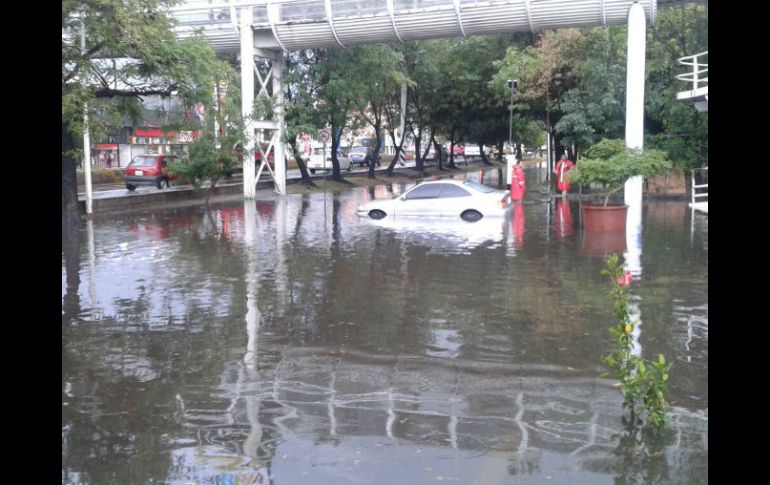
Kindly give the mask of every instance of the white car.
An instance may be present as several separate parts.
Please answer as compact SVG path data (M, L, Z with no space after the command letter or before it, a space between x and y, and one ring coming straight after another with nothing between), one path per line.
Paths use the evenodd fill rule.
M318 170L322 170L331 172L333 167L332 160L332 152L330 148L315 148L308 161L307 162L307 167L312 175ZM341 171L351 171L352 165L351 159L338 150L337 156Z
M471 222L477 221L483 217L504 215L512 205L509 191L497 190L471 180L438 180L424 182L413 187L403 194L389 200L375 200L357 207L357 215L378 219L388 216L420 216L458 218Z

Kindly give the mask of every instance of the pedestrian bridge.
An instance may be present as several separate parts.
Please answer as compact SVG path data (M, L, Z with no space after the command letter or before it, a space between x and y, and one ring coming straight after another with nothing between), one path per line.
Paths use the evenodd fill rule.
M200 30L218 53L239 53L239 29L244 8L249 10L256 48L290 51L311 48L345 47L375 43L394 43L439 38L461 37L573 27L577 28L626 23L632 0L359 0L243 0L191 0L171 9L177 23L176 34L183 39ZM649 23L655 22L657 0L638 0Z
M677 79L688 82L690 85L688 90L677 92L677 100L689 103L693 103L698 111L708 111L708 50L700 53L678 59L679 63L685 66L691 66L690 70L683 74L677 75Z

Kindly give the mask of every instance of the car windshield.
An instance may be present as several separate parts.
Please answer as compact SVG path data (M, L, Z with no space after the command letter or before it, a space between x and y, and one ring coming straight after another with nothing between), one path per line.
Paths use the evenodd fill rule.
M155 166L155 162L156 156L136 156L131 162L128 166L135 167L151 167Z
M364 155L367 151L367 148L365 147L356 147L351 150L351 153L364 153Z
M463 182L463 184L483 193L489 193L494 191L495 189L490 187L471 180L467 180Z

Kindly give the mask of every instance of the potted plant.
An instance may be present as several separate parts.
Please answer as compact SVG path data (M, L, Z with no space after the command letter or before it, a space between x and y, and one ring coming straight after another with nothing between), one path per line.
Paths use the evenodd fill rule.
M589 231L620 231L625 229L627 206L623 204L609 204L609 197L623 188L626 181L635 176L652 177L663 173L671 167L671 162L667 160L667 154L661 150L650 149L640 152L628 149L623 140L611 140L605 139L585 150L584 156L566 176L568 181L583 185L599 183L605 188L603 204L583 204L581 199L581 206L584 227Z

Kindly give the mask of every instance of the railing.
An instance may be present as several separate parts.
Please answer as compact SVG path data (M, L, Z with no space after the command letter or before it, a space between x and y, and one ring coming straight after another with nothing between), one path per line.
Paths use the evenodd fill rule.
M700 75L708 73L708 62L707 64L708 50L694 55L683 57L677 60L679 63L686 66L692 66L692 71L683 74L677 75L677 79L692 83L692 90L696 90L700 87L707 87L700 84L708 84L708 77L703 77Z
M708 195L708 167L704 168L699 168L693 169L691 173L692 187L692 205L695 206L699 199L705 198L707 203ZM701 189L705 189L705 191L700 191Z

